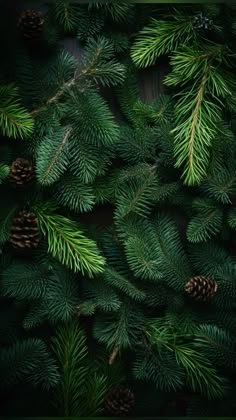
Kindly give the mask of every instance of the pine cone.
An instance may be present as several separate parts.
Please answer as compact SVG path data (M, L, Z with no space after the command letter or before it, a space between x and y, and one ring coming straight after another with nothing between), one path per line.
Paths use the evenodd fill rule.
M19 17L17 25L24 38L30 40L38 40L40 37L42 33L44 20L43 18L43 14L39 11L33 10L28 9L28 10L22 12Z
M212 297L216 292L218 288L218 284L216 282L209 279L203 276L196 276L188 281L185 287L185 290L192 299L198 300L205 301Z
M118 386L114 388L113 388L106 394L105 399L105 409L107 413L113 416L126 416L130 414L134 406L135 400L133 392L129 389L123 386Z
M12 246L15 250L22 251L27 251L35 249L39 243L39 234L38 223L36 215L32 212L21 211L14 219L11 231L10 242Z
M193 17L195 18L193 20L193 25L196 30L211 30L213 27L213 20L211 19L207 16L202 14L202 12Z
M11 164L10 171L9 179L11 184L13 187L23 189L28 187L31 186L34 178L34 172L32 162L25 159L19 158L18 158Z

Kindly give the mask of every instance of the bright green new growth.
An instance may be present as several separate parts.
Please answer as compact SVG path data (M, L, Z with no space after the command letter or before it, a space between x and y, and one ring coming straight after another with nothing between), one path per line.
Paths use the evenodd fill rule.
M223 45L212 42L207 42L199 35L194 27L192 16L182 16L178 13L174 16L167 16L165 20L153 20L152 24L144 28L138 35L131 48L131 56L135 64L140 67L153 65L162 54L170 55L171 72L166 76L164 83L170 87L180 87L180 91L176 96L174 127L172 131L175 140L174 150L175 167L181 168L184 183L191 186L201 184L207 172L214 140L220 133L220 124L224 117L223 113L225 105L235 109L232 99L235 88L235 79L231 71L231 60L232 52Z
M218 374L216 370L207 359L205 354L201 352L200 348L196 349L195 346L195 339L198 343L198 335L195 337L190 334L184 334L180 331L174 331L172 326L167 324L163 324L163 320L159 319L155 320L149 320L146 331L148 338L158 351L163 347L175 353L177 363L181 365L186 369L187 381L190 385L193 391L198 391L205 394L210 398L217 398L223 396L225 389L225 380ZM203 341L203 338L199 338Z
M0 86L0 127L2 135L5 136L15 138L24 138L28 136L33 132L34 122L32 117L28 111L22 107L16 86L10 84Z
M39 221L39 227L43 235L47 238L48 246L48 252L54 257L58 259L61 263L75 272L79 271L83 274L87 274L90 278L95 274L103 271L105 262L103 257L99 254L96 243L92 240L85 237L76 222L58 214L53 213L51 203L46 203L44 204L35 206L35 210Z
M61 0L52 5L48 4L41 47L45 54L34 53L18 39L19 49L10 48L8 52L16 66L8 70L3 61L0 71L3 88L11 80L15 80L22 106L30 109L26 113L34 122L26 142L10 142L6 132L0 143L0 185L2 197L0 216L0 288L1 295L0 342L1 388L8 396L15 385L27 384L37 386L32 392L40 402L40 387L50 406L53 401L56 416L104 416L104 395L112 386L124 383L135 393L135 413L145 415L151 406L156 413L165 409L166 400L186 397L187 413L199 417L204 404L207 415L234 413L236 355L235 344L236 259L235 254L236 204L235 79L233 74L235 35L227 20L235 20L235 14L228 5L182 5L178 6L130 5L128 1L115 3L90 1L88 5ZM17 254L9 242L14 216L23 210L35 212L40 233L39 247L30 253ZM10 164L18 157L32 160L35 176L33 185L28 189L14 189L9 177ZM202 276L217 282L218 288L208 301L196 300L184 288L194 276ZM168 67L162 68L162 55L169 56L170 71L164 79L165 92L159 96L160 78ZM207 12L215 23L208 29L196 27ZM20 403L26 415L34 411L22 395ZM2 131L11 127L11 120L0 119ZM15 93L8 100L20 104ZM143 69L157 63L161 69ZM124 365L122 372L115 366ZM61 41L59 48L55 38Z
M59 373L60 377L59 382L54 394L54 403L57 408L59 415L68 416L97 416L102 410L103 398L108 388L108 383L107 378L104 374L94 370L88 357L88 349L86 341L86 336L76 321L58 327L56 336L52 339L52 347L53 351L56 356L59 366Z

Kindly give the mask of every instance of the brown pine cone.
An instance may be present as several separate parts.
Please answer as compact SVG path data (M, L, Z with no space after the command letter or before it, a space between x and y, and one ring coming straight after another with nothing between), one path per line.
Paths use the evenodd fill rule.
M17 25L22 35L25 39L32 40L36 40L40 38L42 33L44 20L43 15L40 11L28 9L22 12L19 17Z
M130 389L123 386L118 386L113 388L106 394L105 399L105 409L107 413L113 416L126 416L130 414L131 413L135 403L135 400L133 392Z
M209 299L215 294L218 288L218 286L217 282L203 276L195 276L187 282L186 287L185 285L185 290L189 296L195 300L207 301Z
M14 219L13 224L11 230L10 243L15 250L22 251L27 251L32 250L38 247L39 241L39 234L38 223L36 215L32 212L21 211Z
M18 158L11 164L10 169L9 180L11 184L14 188L23 189L24 189L32 185L34 178L34 172L32 162L22 158Z

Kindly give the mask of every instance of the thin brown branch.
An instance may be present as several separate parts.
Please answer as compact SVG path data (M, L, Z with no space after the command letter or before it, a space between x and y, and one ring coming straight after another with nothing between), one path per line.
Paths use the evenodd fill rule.
M195 135L196 128L198 119L199 111L202 100L205 85L210 67L210 65L209 64L202 78L199 89L196 99L196 104L193 113L193 119L191 128L190 137L189 158L190 168L192 168L193 164L193 155Z
M57 102L62 97L66 90L76 84L76 83L81 77L92 74L97 71L96 64L103 49L99 48L94 56L93 61L91 62L89 67L82 70L78 74L76 70L73 77L73 78L63 84L61 88L58 90L56 94L47 100L45 104L38 108L32 111L30 115L35 116L40 112L47 109L47 105Z
M45 173L45 178L47 178L51 170L58 158L58 157L61 153L67 142L69 136L72 130L72 127L68 127L65 133L65 135L62 142L59 147L57 151L49 165Z
M68 88L72 87L76 82L77 81L77 77L74 76L74 77L67 82L65 82L55 95L48 99L45 105L42 106L31 112L31 116L35 116L40 112L47 109L47 105L58 101Z
M117 356L120 349L121 348L117 345L118 346L115 346L110 356L109 361L109 365L112 365L114 363L115 359Z

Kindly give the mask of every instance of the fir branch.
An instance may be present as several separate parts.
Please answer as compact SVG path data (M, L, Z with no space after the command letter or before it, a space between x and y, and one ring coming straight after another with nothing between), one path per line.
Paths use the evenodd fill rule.
M102 11L105 15L111 17L114 22L122 23L129 19L129 13L133 6L127 0L125 1L120 1L115 0L111 3L107 1L98 2L93 0L89 2L89 9L91 9L95 8Z
M106 283L121 291L128 296L136 301L143 301L145 298L145 293L141 290L140 290L128 279L123 275L113 269L109 267L107 267L104 272L103 276Z
M0 86L0 129L3 135L14 138L18 137L22 139L30 135L33 131L34 124L33 120L31 116L26 109L21 106L20 101L18 95L17 88L12 84Z
M135 64L140 67L146 67L152 65L160 55L168 53L172 51L176 51L179 45L183 43L187 44L194 39L195 35L192 22L189 17L181 16L176 16L175 20L171 21L159 20L152 19L151 24L140 31L131 49L131 56Z
M109 390L109 386L108 381L106 376L96 371L94 373L94 367L93 364L89 371L87 380L86 381L83 396L79 404L79 412L81 417L99 417L104 410L104 399L105 395Z
M62 152L63 149L67 143L68 138L72 130L72 127L69 127L65 132L65 134L61 144L52 160L47 168L45 172L45 178L47 178L53 167L58 158Z
M10 346L2 347L0 351L1 388L9 388L20 383L28 382L35 387L41 386L48 391L57 385L59 377L57 367L53 358L49 354L47 346L41 339L33 338L27 338L29 339L19 340Z
M72 78L65 82L61 86L54 95L47 99L46 103L38 108L32 111L31 115L35 117L41 112L46 109L48 105L58 103L65 94L67 92L71 92L72 88L80 85L82 92L84 89L84 85L88 83L102 84L104 86L113 86L122 83L125 77L125 66L120 63L113 58L114 52L112 44L104 37L99 37L96 39L90 39L86 47L80 64L76 69Z
M7 269L3 271L2 276L2 292L4 296L10 296L16 298L20 300L27 299L36 299L40 298L44 296L46 292L47 281L46 276L47 278L46 272L41 268L43 267L38 267L34 264L16 263L13 262Z
M63 84L60 88L56 93L56 94L49 98L48 99L46 102L46 104L32 111L31 114L34 117L38 115L41 112L47 109L47 105L52 104L58 102L67 90L71 88L76 84L77 79L74 75L74 77L68 81L63 83Z
M14 218L15 213L17 208L18 207L14 206L10 209L6 209L1 215L0 220L0 243L1 245L8 241L10 236L12 223Z
M2 184L2 183L8 176L10 171L10 167L8 165L0 164L0 184Z
M70 34L76 31L76 30L79 25L80 21L80 17L79 13L78 6L72 3L68 0L58 0L55 4L50 12L54 14L56 22L62 27L65 32Z
M60 377L59 384L53 397L53 401L58 410L59 415L67 416L76 416L80 413L79 408L79 403L83 396L83 387L84 389L88 369L86 365L86 360L88 352L87 348L85 335L76 322L66 323L64 326L58 328L56 336L52 340L52 348L58 362Z
M92 186L90 185L86 185L77 179L79 178L68 172L59 181L53 188L52 193L56 201L60 203L64 206L76 212L86 212L91 211L95 203L95 198Z
M215 368L211 366L210 362L206 358L206 356L199 353L193 349L187 347L183 345L177 345L175 348L175 352L178 360L185 368L187 372L187 381L191 387L195 392L199 391L204 394L206 394L209 399L213 399L221 397L225 394L225 380L220 376L218 374Z
M112 365L114 362L119 352L120 348L119 346L115 346L109 358L109 365Z
M176 358L174 353L163 347L160 347L158 352L155 352L150 349L149 346L140 346L137 350L137 355L135 360L133 366L134 377L139 380L144 381L148 383L153 383L157 389L154 391L175 392L182 388L185 382L185 373L184 368L177 364Z
M211 202L206 200L196 199L193 204L193 207L197 210L197 214L191 218L187 228L187 239L191 242L204 242L211 238L219 233L222 226L223 220L223 213L221 209L217 207Z
M144 316L141 311L138 307L132 307L130 303L124 302L116 313L111 313L106 316L97 317L95 321L94 328L94 337L101 343L105 344L109 351L113 351L115 346L119 346L120 349L124 348L131 348L139 339L142 333L143 323L143 318Z
M171 131L175 135L174 156L176 161L174 165L178 168L183 167L183 174L184 182L188 185L195 185L200 183L206 174L207 168L209 163L210 149L213 139L218 132L223 116L222 112L223 104L222 99L232 94L229 89L227 81L220 73L219 66L223 59L225 52L221 46L216 45L200 50L198 46L190 47L186 46L173 53L171 60L171 64L173 68L172 72L165 78L165 83L169 86L184 86L181 92L176 95L178 99L175 108L175 113L176 117L175 128ZM188 83L196 79L189 89Z
M156 165L150 167L145 179L136 179L129 183L129 185L125 185L120 188L117 195L115 216L117 220L125 219L129 214L134 213L143 216L149 214L154 203L153 196L155 193L157 187L158 189L158 181L155 173Z
M60 128L55 132L43 139L39 145L36 152L37 156L36 167L36 172L38 180L42 185L50 185L54 183L63 173L66 169L69 163L68 154L68 140L72 130L72 127Z
M189 146L189 170L193 172L193 154L195 137L195 133L198 119L199 119L200 107L202 101L205 83L206 83L208 72L209 74L209 65L205 72L200 83L199 89L197 94L195 107L193 111L192 122L190 133Z
M83 275L86 274L90 277L93 277L94 275L103 271L105 262L103 257L99 253L95 242L85 237L76 222L58 214L53 213L51 203L45 203L43 204L36 204L34 208L38 218L39 226L43 236L47 237L48 243L48 251L52 256L56 258L63 264L75 272L81 271Z
M200 393L207 395L208 398L212 399L222 397L225 392L225 387L226 383L224 378L220 376L215 368L211 364L206 355L198 351L194 347L194 336L191 334L182 334L181 331L175 331L171 325L163 323L163 319L154 319L156 320L151 320L147 323L146 334L150 342L155 346L157 350L163 346L165 348L175 353L178 363L183 366L187 374L187 382L195 392L200 391Z

